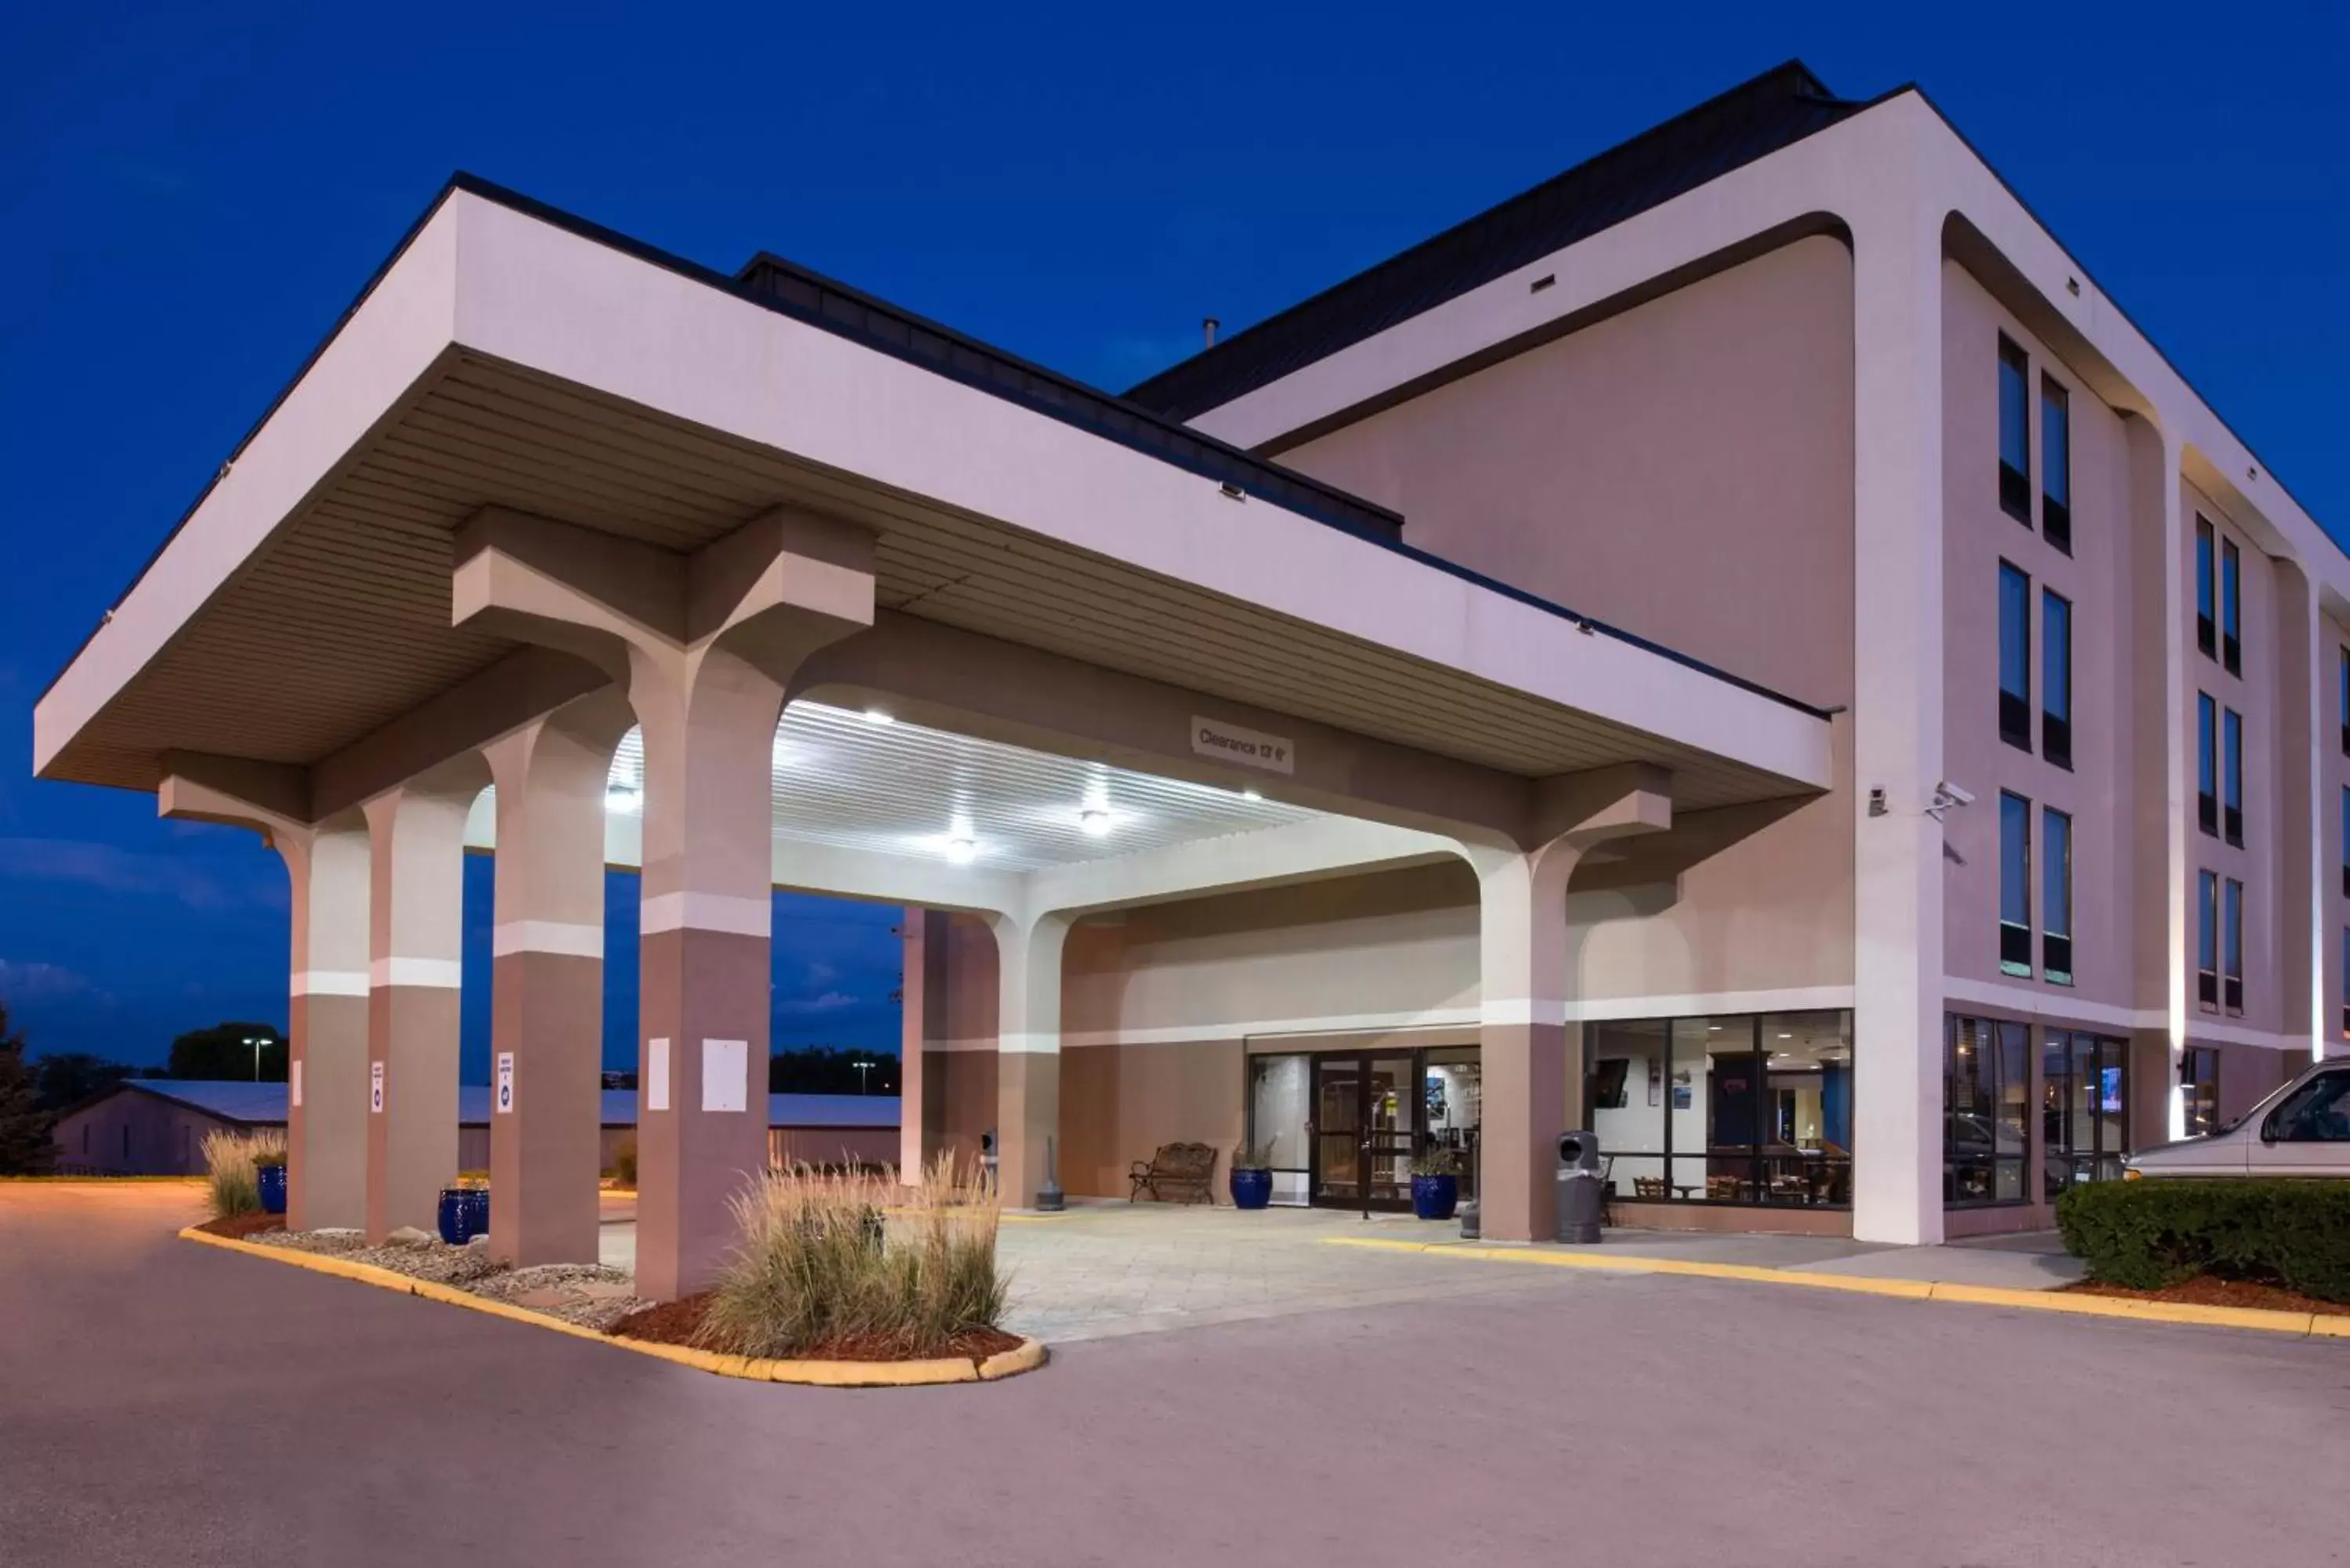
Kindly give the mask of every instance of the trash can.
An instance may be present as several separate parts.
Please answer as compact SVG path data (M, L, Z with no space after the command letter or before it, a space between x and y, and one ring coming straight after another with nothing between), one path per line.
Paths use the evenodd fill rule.
M1580 1130L1565 1133L1559 1139L1555 1182L1556 1233L1560 1242L1589 1244L1600 1242L1604 1195L1599 1170L1599 1145L1595 1134Z

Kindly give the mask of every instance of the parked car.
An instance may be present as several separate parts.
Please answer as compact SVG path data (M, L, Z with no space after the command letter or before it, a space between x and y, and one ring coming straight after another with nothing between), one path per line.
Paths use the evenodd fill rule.
M2315 1177L2350 1179L2350 1057L2316 1062L2239 1118L2205 1136L2158 1145L2127 1158L2124 1178Z

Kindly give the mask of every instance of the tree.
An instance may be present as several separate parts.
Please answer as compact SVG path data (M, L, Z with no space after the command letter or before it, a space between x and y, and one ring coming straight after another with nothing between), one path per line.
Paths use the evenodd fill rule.
M769 1081L770 1093L895 1095L899 1093L899 1060L893 1054L869 1051L813 1046L776 1052L771 1057Z
M34 1076L26 1063L25 1042L10 1027L5 1003L0 1002L0 1175L45 1174L49 1168L54 1149L49 1137L50 1116L36 1104Z
M181 1034L172 1044L169 1058L169 1076L179 1079L285 1081L287 1077L288 1050L284 1037L275 1026L259 1023L227 1022Z
M111 1062L89 1054L74 1053L45 1056L32 1064L38 1106L52 1116L138 1074L139 1070L128 1064Z

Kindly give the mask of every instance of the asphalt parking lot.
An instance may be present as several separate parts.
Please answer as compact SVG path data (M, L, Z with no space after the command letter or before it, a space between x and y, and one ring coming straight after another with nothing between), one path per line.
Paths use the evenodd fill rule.
M996 1386L848 1392L748 1385L172 1239L194 1203L189 1189L0 1184L0 1560L17 1565L802 1563L1358 1564L1635 1563L1645 1564L2297 1564L2343 1562L2339 1453L2350 1423L2350 1345L1705 1280L1529 1269L1467 1291L1449 1260L1398 1256L1394 1265L1457 1274L1425 1292L1366 1286L1360 1299L1069 1341L1044 1372Z

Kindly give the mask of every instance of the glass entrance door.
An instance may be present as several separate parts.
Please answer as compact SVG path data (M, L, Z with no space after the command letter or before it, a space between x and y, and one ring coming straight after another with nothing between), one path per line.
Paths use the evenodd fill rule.
M1314 1061L1312 1200L1321 1206L1401 1209L1410 1201L1410 1162L1419 1133L1421 1091L1412 1055L1388 1057L1317 1056Z

